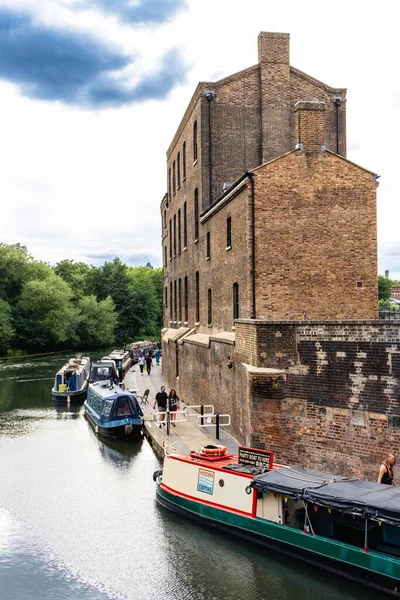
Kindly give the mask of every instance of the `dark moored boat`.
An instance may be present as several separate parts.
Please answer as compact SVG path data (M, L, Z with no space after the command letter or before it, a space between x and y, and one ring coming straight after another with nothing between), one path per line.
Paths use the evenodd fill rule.
M109 355L102 358L102 361L114 361L116 369L117 369L119 377L122 382L124 376L129 369L131 365L131 358L129 350L113 350Z
M123 385L119 382L113 361L100 361L92 364L90 379L86 401L84 403L86 417L96 433L100 436L110 438L128 440L140 437L143 431L143 413L134 394L126 390Z

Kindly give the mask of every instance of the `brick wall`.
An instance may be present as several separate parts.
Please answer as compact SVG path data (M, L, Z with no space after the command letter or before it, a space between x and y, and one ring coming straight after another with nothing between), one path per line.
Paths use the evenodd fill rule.
M377 234L376 211L376 182L373 174L329 152L304 152L291 153L255 170L255 205L256 225L257 317L275 320L301 319L305 312L310 319L372 319L377 317Z
M308 467L375 480L380 462L387 451L400 452L400 324L375 321L337 323L327 322L272 322L249 320L238 320L236 326L234 346L211 336L208 343L190 343L190 337L182 342L163 343L163 374L169 387L175 387L188 404L214 404L216 412L230 414L232 418L231 432L244 444L274 450L278 462ZM179 354L179 379L175 377L176 348ZM227 367L231 360L235 364L231 370Z

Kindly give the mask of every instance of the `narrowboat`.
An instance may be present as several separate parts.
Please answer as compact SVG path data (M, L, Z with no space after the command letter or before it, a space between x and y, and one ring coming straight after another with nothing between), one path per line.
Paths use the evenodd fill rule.
M400 488L316 471L300 467L291 467L274 464L272 452L240 447L237 456L207 447L199 452L191 452L189 456L177 454L165 455L162 471L154 472L153 478L157 483L156 497L158 504L207 526L237 535L246 540L268 548L272 548L382 591L389 596L400 598Z
M130 354L128 350L113 350L109 355L100 359L103 361L114 361L120 380L122 381L124 376L129 369L131 365L131 358Z
M100 361L93 364L90 375L90 382L88 388L87 397L84 403L85 415L97 435L107 438L126 440L133 440L141 437L143 432L143 414L139 404L134 394L126 390L119 381L113 361Z
M153 351L154 347L152 342L148 340L143 340L145 341L140 341L132 343L127 346L133 363L138 363L139 356L142 352L145 355L149 354L150 351Z
M58 403L81 402L86 398L90 368L90 358L85 356L78 358L72 358L67 362L63 366L56 374L54 385L52 389L52 400Z

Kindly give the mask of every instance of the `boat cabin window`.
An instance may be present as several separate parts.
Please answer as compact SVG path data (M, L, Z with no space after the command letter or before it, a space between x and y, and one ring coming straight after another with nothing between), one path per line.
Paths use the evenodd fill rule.
M131 411L129 403L129 399L127 397L123 397L118 399L116 409L116 414L117 416L130 415Z
M107 400L104 405L102 413L105 417L109 417L110 415L113 404L113 400Z

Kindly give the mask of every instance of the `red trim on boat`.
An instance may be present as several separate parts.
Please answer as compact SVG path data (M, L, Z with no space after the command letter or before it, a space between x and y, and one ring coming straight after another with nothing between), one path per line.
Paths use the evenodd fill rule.
M236 509L223 505L216 503L206 501L190 495L179 492L162 483L161 482L160 486L164 491L172 495L184 498L204 505L222 509L229 512L240 515L248 517L253 517L252 513Z
M252 491L253 495L252 500L252 517L255 518L256 518L257 510L257 492L254 488Z
M181 455L170 454L168 458L183 462L190 464L194 466L201 466L210 470L218 471L232 474L249 479L253 479L255 476L247 473L242 473L224 468L220 467L216 464L219 461L211 461L212 463L210 465L210 461L201 459L202 458L195 459ZM237 464L237 460L235 456L232 462ZM226 464L225 460L221 460L221 465Z

